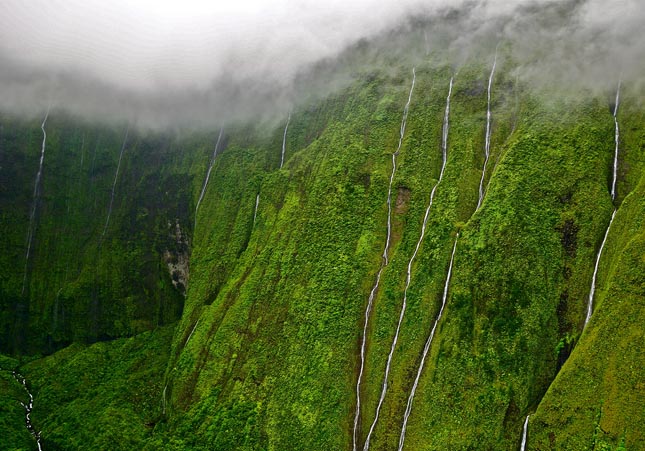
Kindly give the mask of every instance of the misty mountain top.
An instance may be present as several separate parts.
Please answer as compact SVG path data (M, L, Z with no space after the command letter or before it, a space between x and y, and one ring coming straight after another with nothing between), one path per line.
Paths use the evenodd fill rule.
M357 74L357 67L378 64L378 59L396 56L413 64L429 60L458 67L468 60L490 58L500 42L523 79L589 88L602 92L621 78L642 85L645 38L640 30L645 14L637 0L606 2L599 0L454 0L355 0L351 2L302 0L244 0L233 2L190 0L181 2L144 0L134 3L123 0L109 2L70 0L63 2L5 0L0 8L0 110L32 116L42 115L49 106L99 120L129 120L145 127L208 126L239 120L281 118L307 95L326 95ZM358 42L369 42L375 50L368 56L356 56L351 70L334 63L342 54L348 55ZM395 35L397 39L379 39L385 35ZM317 76L314 90L310 81Z

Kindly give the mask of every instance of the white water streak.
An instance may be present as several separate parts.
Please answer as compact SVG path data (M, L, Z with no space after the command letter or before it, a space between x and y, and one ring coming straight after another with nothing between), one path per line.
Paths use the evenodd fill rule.
M618 125L617 115L619 107L620 99L621 81L619 81L618 87L615 100L615 106L614 110L613 115L615 126L615 149L613 165L613 175L611 191L611 195L612 201L615 201L616 195L616 187L618 167L619 140L620 136L619 123Z
M593 303L596 286L597 275L600 261L604 247L606 243L609 232L614 219L618 209L614 209L608 226L606 230L599 250L596 258L591 287L589 295L587 312L584 324L585 328L592 315L593 311Z
M197 327L199 323L199 320L197 320L194 326L185 342L184 347L186 346L191 338Z
M492 116L491 111L491 93L493 80L497 62L497 48L496 50L492 69L488 80L487 99L487 120L485 142L485 159L482 171L482 174L479 187L479 197L476 209L477 211L479 209L482 203L484 195L484 182L487 165L490 155L491 124L491 120Z
M115 175L112 188L110 201L108 211L106 222L101 236L101 242L106 234L108 228L112 210L116 187L120 170L121 163L127 140L129 131L129 126L128 124L120 151L119 158Z
M283 167L286 148L286 142L287 132L290 121L291 113L289 113L287 121L285 127L283 135L281 158L280 168L282 168Z
M387 359L384 378L382 384L382 388L374 419L369 431L365 444L365 451L369 448L370 439L378 421L381 409L387 392L389 375L391 370L391 365L395 349L398 342L400 331L407 307L407 294L411 281L412 267L424 239L429 214L433 203L436 190L442 180L447 160L447 142L449 130L449 124L450 102L453 84L453 78L450 79L449 90L447 98L442 131L442 165L439 178L432 189L429 202L427 206L422 224L421 233L412 256L409 261L407 266L406 281L402 306L395 333Z
M612 224L617 211L616 207L613 212L609 223L604 235L600 248L596 257L591 287L588 300L587 312L584 324L584 328L588 324L593 312L593 302L595 293L598 269L603 250ZM616 195L616 186L618 166L618 159L620 132L617 116L620 103L620 93L622 81L619 80L615 101L613 116L615 127L615 148L613 164L613 173L611 191L611 195L612 201L615 201Z
M525 451L526 447L528 429L529 419L530 415L527 415L523 426L523 430L521 446L520 451Z
M399 443L398 451L402 451L404 444L408 420L410 415L415 395L424 366L426 359L434 337L436 330L441 319L446 305L454 260L459 234L457 234L453 247L447 275L444 287L442 299L442 304L439 312L436 318L429 336L425 344L420 364L407 402Z
M46 134L45 125L50 111L50 107L47 108L46 114L41 125L41 129L43 134L43 138L41 148L41 153L39 163L39 168L35 180L32 201L32 206L30 211L30 215L28 228L27 245L25 260L25 265L21 295L24 294L26 285L28 265L34 233L34 222L37 208L37 204L40 184L42 177L43 166L46 146Z
M218 138L211 159L205 180L195 209L195 225L197 221L197 212L201 202L205 194L205 193L214 163L216 157L219 149L219 147L223 132L223 126L219 132Z
M254 213L253 220L253 225L255 225L256 221L259 204L260 198L260 194L258 193L256 197Z
M389 264L388 257L391 235L391 199L392 187L396 169L396 159L401 147L407 121L407 117L416 80L416 72L414 67L412 71L413 75L412 82L407 102L404 108L400 131L400 137L397 149L392 155L392 169L389 181L387 200L388 211L387 226L387 235L380 265L375 282L370 293L365 313L360 356L360 368L356 386L356 395L357 399L353 431L353 451L357 451L358 431L359 427L361 403L360 392L365 365L366 341L369 321L373 305L373 301L378 290L383 270Z

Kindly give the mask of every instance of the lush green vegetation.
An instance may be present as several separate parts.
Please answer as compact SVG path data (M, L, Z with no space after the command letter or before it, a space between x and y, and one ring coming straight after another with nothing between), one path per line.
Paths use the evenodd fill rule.
M109 229L101 241L122 131L72 125L52 115L33 260L29 265L27 297L20 294L24 262L24 241L40 125L2 118L0 158L2 162L1 221L7 232L0 243L0 261L7 269L0 278L1 352L43 354L75 341L65 349L21 366L37 399L33 417L48 449L307 450L350 449L364 308L378 268L386 235L388 178L412 75L409 63L393 58L377 68L357 72L352 82L328 97L292 111L285 165L279 170L284 118L276 118L274 126L240 124L226 128L202 203L194 212L219 131L169 136L130 133ZM447 167L432 208L425 239L413 267L407 311L394 357L388 392L372 442L372 450L395 449L406 403L425 342L438 311L454 238L460 232L448 301L418 389L408 427L406 449L518 449L524 417L531 412L528 449L643 449L642 335L644 280L645 147L644 112L627 86L619 118L622 129L618 211L601 264L596 311L587 329L581 334L595 256L612 211L609 186L614 134L610 104L586 92L570 94L534 89L512 76L513 62L501 57L493 86L492 151L485 178L486 194L482 207L475 211L483 162L486 121L486 84L491 61L472 61L456 73L451 109ZM441 166L441 130L451 68L426 62L417 64L417 79L394 183L392 248L370 322L362 402L361 443L372 421L403 296L406 267L420 234L423 215ZM12 437L9 447L27 449L34 445L22 422L19 386L0 375L0 431ZM166 251L181 252L172 231L177 220L191 245L190 280L185 300L172 284L163 259ZM8 359L0 366L17 367L18 361ZM14 197L22 208L8 208Z
M72 125L73 121L52 111L46 125L47 133L46 150L34 224L34 235L29 263L25 261L26 238L42 138L39 122L24 123L2 117L0 137L0 178L0 216L5 232L0 239L0 263L3 269L0 279L0 349L5 352L30 353L50 352L74 341L92 341L129 335L175 321L181 313L182 297L172 286L162 255L167 250L174 251L173 227L177 219L185 229L190 230L189 195L190 176L184 169L186 155L176 150L173 140L153 136L143 137L130 130L115 190L114 201L109 224L106 229L108 209L124 130Z

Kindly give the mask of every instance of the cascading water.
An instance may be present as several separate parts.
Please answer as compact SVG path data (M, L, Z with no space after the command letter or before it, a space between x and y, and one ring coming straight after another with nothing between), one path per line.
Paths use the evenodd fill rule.
M591 286L588 301L587 313L585 318L584 327L588 324L593 312L593 303L595 292L598 270L600 261L607 239L611 227L618 209L615 207L604 235L601 245L597 254L593 273ZM611 192L611 197L614 202L616 198L616 186L618 166L618 158L620 131L617 116L620 99L621 82L619 82L617 90L613 115L615 126L615 146Z
M447 160L447 142L449 130L449 124L450 102L453 84L453 78L450 78L449 90L447 98L442 131L442 165L439 177L432 189L429 202L427 206L422 224L421 233L412 256L409 261L407 266L406 281L402 306L394 337L387 359L385 373L382 385L382 388L374 419L366 439L364 450L366 451L369 447L371 436L376 426L385 397L387 391L389 375L394 352L398 341L401 327L407 306L407 294L411 281L412 267L425 236L426 227L436 190L443 177Z
M530 415L527 415L523 426L523 431L521 445L520 451L525 451L526 449L527 436L529 419Z
M389 263L388 256L391 238L391 197L393 181L396 171L396 158L400 151L406 126L409 109L416 80L416 72L414 67L412 70L413 75L412 82L407 102L404 108L402 120L400 128L400 136L397 149L392 155L392 169L389 180L387 200L388 211L387 224L387 232L386 241L382 255L381 263L377 274L375 282L370 292L364 318L364 324L361 344L360 361L360 368L356 386L356 393L357 399L353 430L353 451L357 451L358 432L360 417L361 401L360 392L365 363L365 357L367 333L369 321L374 299L379 287L382 274L385 267Z
M584 326L586 326L590 319L592 315L593 311L593 303L595 292L597 276L600 261L604 247L606 243L609 232L617 211L617 209L614 209L608 226L606 230L599 250L597 254L592 278L592 282L588 300L588 306Z
M444 309L446 305L448 292L449 288L454 260L459 234L457 234L453 247L447 275L442 297L442 304L434 323L429 336L425 344L420 364L408 399L404 416L398 448L398 451L402 451L404 445L407 426L408 421L411 411L414 398L427 356L435 334L438 325L442 317Z
M482 174L479 187L479 197L476 209L477 211L480 207L484 196L484 182L487 165L490 155L491 124L491 90L497 62L497 47L496 49L492 69L488 80L487 97L487 120L485 140L485 159L482 171Z
M110 201L108 211L106 222L101 236L101 243L106 233L108 228L112 210L116 187L120 170L120 167L129 132L129 125L126 130L123 142L121 148L112 188Z
M12 374L15 380L22 385L27 394L28 394L29 400L28 404L21 403L25 410L25 417L26 427L30 433L36 441L39 451L42 451L42 446L41 441L40 432L35 430L30 418L33 407L33 403L34 399L32 394L29 390L27 386L25 378L20 374L14 371L13 370Z
M254 213L253 220L253 225L255 225L256 221L259 204L260 198L260 194L258 193L256 197Z
M43 167L46 145L46 136L47 138L45 127L49 114L50 108L48 107L46 114L41 125L41 129L43 134L43 138L41 148L41 153L39 163L39 168L35 180L30 213L27 238L27 245L22 289L21 293L23 295L26 287L28 266L34 232L34 222L36 213L40 184L42 176Z
M197 212L206 190L211 173L214 163L216 157L219 149L219 147L223 132L223 126L219 132L218 139L217 139L213 154L210 161L209 166L206 177L201 190L195 210L195 225L197 218Z
M280 168L282 168L283 167L286 148L286 142L287 132L290 121L291 113L289 113L287 121L285 127L283 135L281 158Z
M185 342L184 347L186 346L191 338L197 327L199 323L199 319L195 324Z
M618 121L617 116L620 100L620 95L621 85L622 81L619 81L615 101L613 116L615 127L615 148L613 166L613 173L611 193L612 201L615 201L616 195L616 187L618 167L618 159L619 145L620 133Z

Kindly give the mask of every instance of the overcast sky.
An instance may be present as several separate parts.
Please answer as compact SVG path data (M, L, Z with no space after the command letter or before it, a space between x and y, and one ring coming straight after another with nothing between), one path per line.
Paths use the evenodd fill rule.
M204 0L1 0L0 5L0 109L34 114L51 104L91 117L147 116L163 125L174 120L189 122L192 114L209 115L214 125L229 116L236 119L258 111L265 115L272 101L279 103L282 114L292 100L286 94L295 75L323 58L332 58L361 38L369 38L405 23L410 16L427 18L443 14L447 8L464 9L451 45L465 52L484 36L516 41L515 51L526 55L525 62L531 65L539 54L545 65L566 61L566 76L587 82L616 76L607 72L619 69L629 78L643 70L645 9L638 0L275 0L208 1ZM569 4L574 13L555 28L539 20L542 11L553 5ZM252 104L263 98L263 106Z

